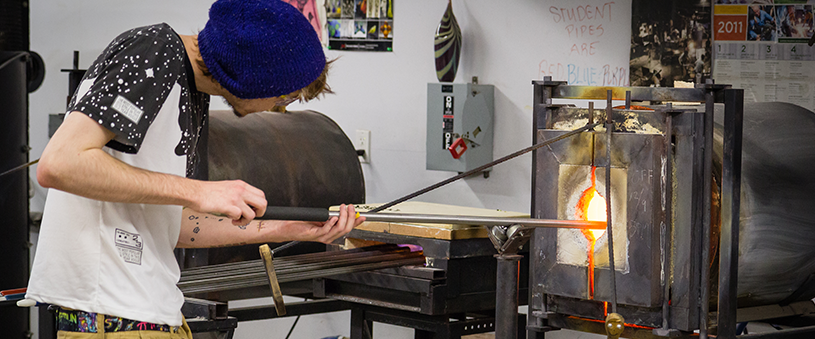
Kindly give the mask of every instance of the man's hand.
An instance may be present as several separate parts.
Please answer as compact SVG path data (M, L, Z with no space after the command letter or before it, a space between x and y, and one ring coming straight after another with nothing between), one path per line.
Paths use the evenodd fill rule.
M355 227L365 221L365 217L355 218L356 212L353 205L340 205L340 217L333 217L324 223L315 222L293 221L288 221L283 224L278 232L282 235L292 240L305 241L313 241L328 244L345 235Z
M233 180L231 181L208 181L200 182L200 192L199 197L194 203L191 208L197 211L217 215L223 215L231 219L234 225L247 225L252 219L265 213L267 202L263 191L240 180Z

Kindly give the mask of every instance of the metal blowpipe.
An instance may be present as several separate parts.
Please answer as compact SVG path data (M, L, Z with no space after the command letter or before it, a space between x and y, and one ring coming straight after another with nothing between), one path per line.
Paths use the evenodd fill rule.
M606 229L606 221L565 220L497 217L488 217L453 215L434 215L383 213L367 213L363 212L356 215L367 218L365 221L434 224L453 224L495 226L520 225L531 227L544 227L586 229ZM323 222L332 217L339 216L340 212L319 208L289 207L268 207L265 214L259 219L292 220L315 221Z

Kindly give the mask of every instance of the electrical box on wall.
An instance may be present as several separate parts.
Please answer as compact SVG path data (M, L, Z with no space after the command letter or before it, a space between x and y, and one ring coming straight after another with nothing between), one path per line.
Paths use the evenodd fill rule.
M480 85L472 83L428 83L426 158L426 168L430 170L441 170L459 172L465 172L476 168L493 160L493 127L494 105L494 87L490 85Z

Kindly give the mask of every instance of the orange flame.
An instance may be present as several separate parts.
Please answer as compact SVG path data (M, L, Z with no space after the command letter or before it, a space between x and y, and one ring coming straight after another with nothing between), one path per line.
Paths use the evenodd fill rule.
M592 167L591 176L591 186L582 192L576 208L576 220L602 221L607 221L607 216L606 201L599 193L596 189L596 167ZM588 273L589 299L594 299L594 254L596 241L605 233L605 230L588 230L584 229L580 230L589 241L588 252Z

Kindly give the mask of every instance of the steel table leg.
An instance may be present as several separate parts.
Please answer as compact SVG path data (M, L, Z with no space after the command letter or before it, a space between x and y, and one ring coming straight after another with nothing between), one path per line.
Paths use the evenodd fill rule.
M496 292L496 299L495 332L496 338L509 339L516 339L518 336L518 285L519 265L523 255L496 255L497 261Z

